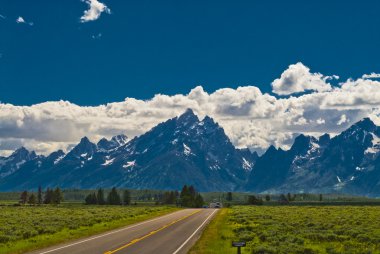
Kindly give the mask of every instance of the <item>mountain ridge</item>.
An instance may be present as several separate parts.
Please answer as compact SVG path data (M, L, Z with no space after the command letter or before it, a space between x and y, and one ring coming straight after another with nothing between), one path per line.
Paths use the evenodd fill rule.
M336 192L373 196L380 196L380 127L376 126L369 118L364 118L339 134L331 138L329 134L324 134L318 138L302 134L296 137L289 151L271 146L260 156L246 148L241 150L233 145L221 126L207 115L201 121L190 108L181 115L161 123L145 133L130 140L124 135L119 135L108 140L104 138L94 144L86 136L72 149L66 153L60 150L45 156L38 155L23 148L18 153L23 155L21 159L11 159L17 157L17 151L7 158L0 158L0 190L18 190L35 188L39 185L73 188L124 187L129 188L178 189L184 184L191 184L201 191L245 191L278 193L293 192L313 192L317 193Z

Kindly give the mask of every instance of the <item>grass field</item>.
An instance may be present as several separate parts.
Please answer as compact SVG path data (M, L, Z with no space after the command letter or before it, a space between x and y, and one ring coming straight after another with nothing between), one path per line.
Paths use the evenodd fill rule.
M238 240L247 242L247 247L242 248L242 253L268 254L281 253L300 253L310 254L314 253L343 254L357 253L364 254L380 253L380 206L320 206L316 207L294 206L233 206L235 207L222 209L214 220L209 225L199 241L191 250L191 254L200 253L204 254L215 253L236 253L236 249L231 247L231 241Z
M87 206L79 204L66 204L58 206L0 206L0 254L17 253L21 253L47 246L68 240L90 235L141 221L177 210L177 208L161 206L144 207L106 206Z

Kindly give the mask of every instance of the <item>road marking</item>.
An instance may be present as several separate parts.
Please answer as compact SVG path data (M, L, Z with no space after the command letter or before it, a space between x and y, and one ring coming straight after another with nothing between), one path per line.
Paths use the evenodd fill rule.
M202 227L209 219L209 218L213 216L214 213L218 211L216 208L205 220L193 233L175 252L173 252L173 254L177 254L191 239Z
M45 254L53 252L59 250L69 247L73 246L86 242L100 238L106 236L123 231L129 229L134 228L141 225L154 221L173 215L176 212L165 215L161 216L160 216L156 218L149 220L141 222L140 223L117 230L112 231L107 233L90 238L77 242L70 244L57 248L43 252L38 253L40 254ZM185 210L181 210L177 212L180 212Z
M115 253L132 245L150 236L155 234L172 225L189 217L201 211L202 210L197 210L197 211L182 217L167 224L161 227L156 230L152 231L149 233L139 238L132 240L128 243L114 250L108 251L103 254L111 254Z

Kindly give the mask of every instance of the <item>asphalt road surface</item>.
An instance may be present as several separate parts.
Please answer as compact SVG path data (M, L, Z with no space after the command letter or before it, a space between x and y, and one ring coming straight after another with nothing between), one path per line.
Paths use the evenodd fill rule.
M173 213L111 231L102 234L55 246L37 251L31 252L31 254L115 254L149 254L153 253L162 254L182 254L187 252L199 237L207 224L217 212L217 209L185 209Z

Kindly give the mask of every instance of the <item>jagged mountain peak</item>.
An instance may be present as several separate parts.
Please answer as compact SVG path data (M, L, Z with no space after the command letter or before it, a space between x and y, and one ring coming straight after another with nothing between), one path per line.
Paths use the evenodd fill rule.
M104 138L103 138L98 141L97 146L98 150L103 151L109 151L117 148L124 145L128 142L128 138L126 135L122 134L114 136L109 140Z
M119 145L123 145L127 143L128 139L128 137L127 136L123 134L118 134L120 135L113 136L111 139L111 141L113 141L119 144Z
M186 124L190 124L199 122L197 115L195 115L192 109L188 108L186 111L177 118L177 123Z
M106 138L104 137L102 138L98 141L97 146L102 148L105 144L109 142L110 141Z
M23 147L20 147L13 152L12 154L15 155L16 154L29 153L29 150L22 146Z
M353 126L355 126L368 131L372 131L378 127L374 124L374 123L370 118L366 117L367 118L364 118L360 121L354 124Z
M364 119L354 124L340 134L331 139L334 144L338 144L342 142L347 142L351 144L361 144L362 147L367 147L371 145L374 138L374 136L380 136L380 128L374 124L374 122L368 118L364 118Z
M318 142L321 146L325 146L328 145L329 141L330 143L331 138L329 134L326 133L324 134L323 135L319 137Z
M12 153L10 157L15 158L17 158L19 160L29 160L34 158L37 157L36 153L33 151L30 152L29 150L24 147L20 147Z
M52 154L49 154L47 158L54 158L62 156L66 155L65 154L63 150L60 149L56 151L51 153Z
M32 151L31 152L24 147L20 147L12 153L9 157L3 158L0 162L0 179L7 176L12 174L15 172L23 165L27 162L37 158L36 152ZM39 157L43 158L43 155Z
M279 151L274 145L270 145L263 155L261 156L264 157L270 155Z
M214 119L206 115L201 122L206 126L220 127L219 126L219 124L218 123L214 121Z
M294 153L297 154L305 154L314 146L318 146L318 141L315 137L302 134L300 134L300 135L296 137L292 146L290 150Z
M87 136L83 136L85 137L82 137L79 144L86 144L91 143L91 142Z
M341 135L348 136L355 134L358 132L375 132L378 128L370 118L365 118L360 121L357 122L348 128L347 130L343 131Z
M93 143L85 136L80 140L79 144L74 147L67 155L66 158L76 157L77 158L83 157L83 158L91 156L95 153L97 146Z

